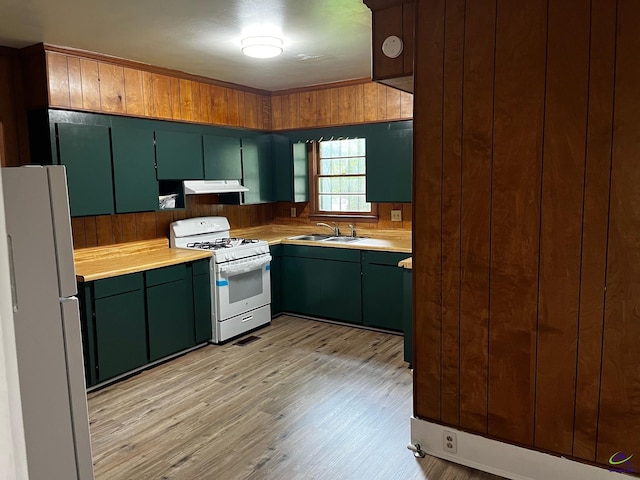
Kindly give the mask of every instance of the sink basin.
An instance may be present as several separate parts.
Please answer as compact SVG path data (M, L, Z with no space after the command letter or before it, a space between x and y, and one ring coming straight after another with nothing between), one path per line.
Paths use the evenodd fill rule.
M292 237L288 237L289 240L298 240L311 241L326 242L347 243L354 242L368 237L361 237L339 236L334 236L323 234L310 234L308 235L301 235Z
M308 235L302 235L293 237L289 237L288 239L293 240L316 241L323 241L328 239L332 236L329 235L319 234L312 234Z
M354 237L344 236L340 236L338 237L330 237L323 241L327 242L331 242L348 243L357 241L362 239L366 237Z

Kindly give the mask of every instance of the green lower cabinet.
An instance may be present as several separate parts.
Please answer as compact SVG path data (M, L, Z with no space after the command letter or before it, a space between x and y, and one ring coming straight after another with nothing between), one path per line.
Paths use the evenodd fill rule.
M209 259L79 284L78 288L80 309L84 360L87 386L90 387L144 366L154 361L210 340L212 336Z
M270 265L271 283L271 310L272 316L276 316L283 312L282 299L282 245L275 245L269 248L272 258Z
M363 324L367 326L403 332L403 274L402 269L398 268L398 262L408 257L406 253L401 254L385 252L362 251L362 279L363 311Z
M404 343L404 360L412 367L414 362L413 361L413 314L412 291L412 269L403 269L403 321Z
M208 269L209 265L209 260L205 260L206 265L207 271L203 274L196 274L197 270L196 265L194 267L193 286L193 304L195 331L195 343L202 343L212 339L212 315L211 294L210 277Z
M143 287L142 274L133 274L111 279L101 280L94 282L94 314L95 358L97 369L96 382L101 382L122 374L146 364L148 360L147 345L147 336L145 316L145 300Z
M358 324L362 323L360 255L357 250L316 247L306 247L285 245L282 261L283 283L285 287L283 294L283 309L289 312Z
M191 292L191 278L187 284L187 269L185 264L145 271L146 289L148 334L149 340L149 360L153 361L196 345Z

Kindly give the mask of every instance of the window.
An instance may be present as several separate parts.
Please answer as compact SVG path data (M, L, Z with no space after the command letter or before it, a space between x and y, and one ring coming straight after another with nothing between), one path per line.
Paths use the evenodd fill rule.
M358 216L370 216L375 213L373 205L366 201L366 140L363 138L336 140L314 142L313 163L313 183L312 187L313 197L313 213L317 215Z

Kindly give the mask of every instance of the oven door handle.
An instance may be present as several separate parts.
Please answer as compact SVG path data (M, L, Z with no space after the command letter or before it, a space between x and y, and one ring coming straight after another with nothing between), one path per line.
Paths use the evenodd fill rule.
M257 259L243 262L230 262L227 264L223 264L218 267L218 273L227 277L244 273L260 269L265 265L269 264L272 258L270 254L269 254L258 257Z

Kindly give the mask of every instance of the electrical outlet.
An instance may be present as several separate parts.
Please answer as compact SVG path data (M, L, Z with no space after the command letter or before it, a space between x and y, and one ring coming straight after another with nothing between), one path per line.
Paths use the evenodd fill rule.
M291 216L292 218L296 217L297 214L296 207L292 207L291 210Z
M457 441L456 434L448 431L443 431L443 447L445 451L452 453L457 453Z
M402 221L402 210L391 210L391 221Z

